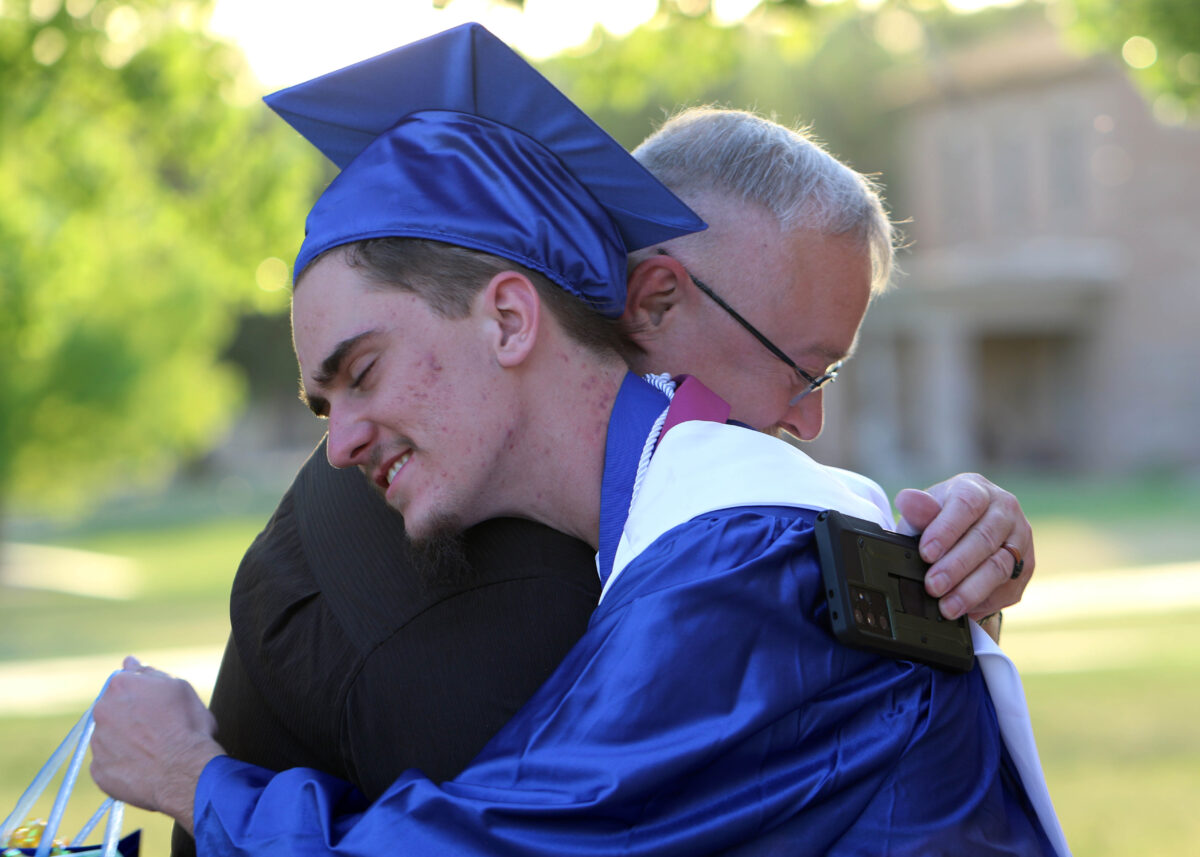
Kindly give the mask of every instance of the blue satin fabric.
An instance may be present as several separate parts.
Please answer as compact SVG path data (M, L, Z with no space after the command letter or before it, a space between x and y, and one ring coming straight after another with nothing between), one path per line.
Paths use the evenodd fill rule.
M949 855L1034 855L1050 852L1037 826L1006 779L995 719L979 673L954 675L843 648L826 631L819 575L812 559L811 514L798 510L728 510L694 520L666 534L630 566L596 612L588 632L544 687L459 778L438 788L415 772L405 775L369 810L348 785L313 771L295 770L277 776L222 756L205 769L195 798L196 834L201 853L216 855L352 854L693 855L728 851L744 854Z
M670 402L665 394L635 374L626 372L608 427L601 495L601 512L598 535L597 567L602 587L607 582L613 568L617 547L628 517L637 473L645 442L657 419Z
M406 773L370 808L348 784L309 769L274 774L222 756L209 763L199 781L194 806L198 852L210 855L532 855L579 857L590 855L811 854L931 857L938 855L1033 855L1053 853L1008 766L989 697L978 669L962 676L852 650L837 643L829 630L812 532L812 511L758 506L707 513L665 533L629 564L597 609L584 636L545 685L456 780L437 786L416 772ZM625 384L613 416L643 420L662 403L640 395L639 382ZM622 491L605 490L603 505L629 500ZM618 457L632 456L633 440L627 439Z
M465 24L267 96L266 103L343 170L310 214L305 241L294 267L295 277L322 251L363 238L397 236L429 238L497 254L541 272L608 315L619 316L624 304L627 252L706 228L704 223L601 128L515 52L479 24Z
M619 316L624 308L627 250L613 220L573 175L549 151L521 133L477 116L443 111L426 111L411 115L375 140L337 176L310 211L306 224L306 236L294 266L297 278L319 254L339 245L370 238L402 236L431 239L495 254L536 270L609 317Z

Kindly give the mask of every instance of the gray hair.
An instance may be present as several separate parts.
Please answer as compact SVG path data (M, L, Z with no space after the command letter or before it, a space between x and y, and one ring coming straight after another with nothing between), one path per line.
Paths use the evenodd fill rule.
M828 235L852 234L865 243L871 255L873 295L886 290L894 263L894 232L875 181L837 160L804 130L791 130L775 122L746 111L702 107L688 109L673 116L632 153L652 173L685 201L710 192L757 204L773 214L783 229L806 228Z

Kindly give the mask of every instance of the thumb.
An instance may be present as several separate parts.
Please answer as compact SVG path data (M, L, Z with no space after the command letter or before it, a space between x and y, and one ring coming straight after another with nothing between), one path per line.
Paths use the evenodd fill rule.
M923 530L937 517L941 510L941 504L928 492L915 489L903 489L896 495L895 504L902 517L900 524L902 528L906 526L912 535Z

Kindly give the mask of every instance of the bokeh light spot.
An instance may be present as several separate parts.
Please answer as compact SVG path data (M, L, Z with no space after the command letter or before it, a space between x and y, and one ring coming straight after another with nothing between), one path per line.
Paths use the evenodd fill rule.
M1157 49L1153 41L1143 36L1133 36L1126 41L1122 48L1122 57L1131 68L1144 69L1149 67L1157 61Z
M1164 93L1156 97L1152 106L1152 111L1156 120L1165 125L1177 126L1186 123L1188 111L1182 99L1172 93Z
M924 34L922 26L916 16L906 10L893 8L884 10L877 15L873 30L876 41L886 50L893 54L901 54L910 53L921 48L924 43Z
M131 41L138 35L141 28L141 16L135 8L125 5L115 7L107 16L104 23L105 33L112 42L121 43Z
M279 291L287 286L289 277L288 265L281 259L274 257L269 257L261 262L256 269L255 278L258 287L264 291L271 292Z
M62 57L67 48L67 37L59 30L52 27L46 27L41 30L35 38L31 46L31 50L34 60L40 64L46 66L52 65Z
M759 4L758 0L713 0L711 7L714 21L720 25L726 26L734 24L746 18Z
M1177 64L1179 76L1185 81L1192 84L1200 84L1200 53L1190 52L1180 57Z
M101 44L99 51L102 62L110 68L120 68L130 61L144 46L145 35L140 14L135 8L125 5L120 5L103 10L103 28L108 40ZM99 7L93 15L102 14Z
M96 4L96 0L67 0L66 5L66 9L69 15L74 18L79 19L87 17L92 11Z
M61 0L31 0L29 7L30 18L37 22L45 22L50 20L58 13L61 8Z

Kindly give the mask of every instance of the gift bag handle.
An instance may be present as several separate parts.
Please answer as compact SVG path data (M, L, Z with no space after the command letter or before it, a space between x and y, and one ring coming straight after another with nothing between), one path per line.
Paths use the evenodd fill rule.
M76 781L94 729L93 711L95 704L94 700L35 777L30 785L18 800L13 811L0 827L0 841L5 841L32 809L69 754L70 758L34 857L48 857L55 836ZM123 816L124 804L108 797L70 844L78 844L88 835L106 811L109 816L106 826L102 857L115 857ZM115 671L105 682L97 700L103 695Z

